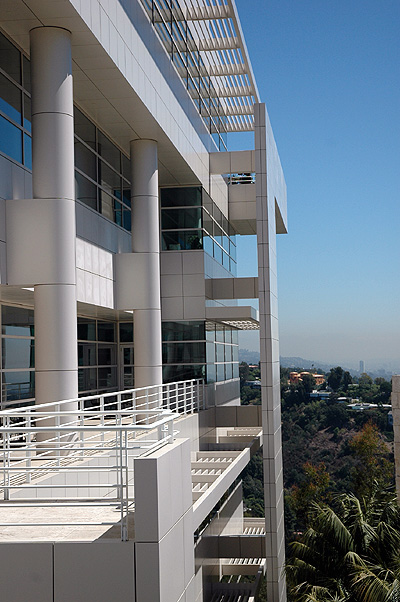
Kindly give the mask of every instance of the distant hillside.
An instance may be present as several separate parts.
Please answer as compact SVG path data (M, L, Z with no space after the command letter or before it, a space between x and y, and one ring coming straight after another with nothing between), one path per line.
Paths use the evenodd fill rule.
M284 357L280 356L280 362L281 366L286 368L315 369L320 370L323 372L328 372L334 365L321 362L317 360L310 360L300 357ZM246 349L239 349L239 362L243 361L249 364L257 364L260 360L260 356L259 352ZM357 371L348 368L344 366L342 366L345 370L349 370L351 374L357 374Z

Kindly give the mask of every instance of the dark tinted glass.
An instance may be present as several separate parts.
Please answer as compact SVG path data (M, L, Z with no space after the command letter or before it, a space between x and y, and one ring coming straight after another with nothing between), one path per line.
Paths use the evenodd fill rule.
M86 178L79 173L75 171L75 189L76 199L81 201L93 209L97 210L97 187L91 182Z
M31 76L30 61L24 55L23 57L23 85L26 90L30 93L31 91Z
M106 322L98 322L98 328L97 326L98 336L98 340L101 341L114 342L115 340L115 325L114 323Z
M4 334L16 336L34 336L34 317L33 310L15 307L3 306L2 309L2 333Z
M74 106L74 121L75 131L76 135L80 138L95 150L96 148L96 140L95 133L96 129L93 123L85 116Z
M97 177L96 166L96 158L95 154L88 149L85 145L75 139L74 147L75 155L75 166L80 170L90 177L92 180L96 181Z
M0 73L0 110L13 120L19 124L21 124L21 96L22 98L21 90L8 79Z
M98 152L116 171L121 171L120 158L121 153L107 137L99 131L98 134Z
M8 39L4 35L0 33L0 68L10 75L13 79L19 83L21 83L20 54L20 53Z
M84 318L78 318L78 340L89 341L96 341L96 321Z
M161 207L186 206L201 206L201 187L192 187L190 188L177 188L161 189Z
M120 323L119 326L120 342L122 343L126 343L133 342L133 325L132 321L127 323Z
M24 133L23 138L24 136L24 165L30 169L32 169L32 138L28 135Z

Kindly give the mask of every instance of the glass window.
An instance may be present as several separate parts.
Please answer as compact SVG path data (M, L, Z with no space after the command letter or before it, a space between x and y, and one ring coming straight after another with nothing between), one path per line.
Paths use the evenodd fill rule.
M206 359L208 363L216 362L215 361L215 346L214 342L208 341L207 340L206 347Z
M28 57L23 56L23 85L26 90L30 93L31 91L31 74L30 63L29 59L26 58Z
M207 367L207 383L211 383L215 382L216 378L216 365L214 364L208 364Z
M113 198L103 190L100 190L100 199L101 213L110 220L113 221L114 215Z
M130 159L127 157L122 153L121 155L122 159L122 173L125 178L129 181L131 180L131 168Z
M130 185L123 180L122 186L123 185L122 195L122 199L123 203L129 207L131 207L131 190Z
M19 124L21 124L21 97L22 99L21 90L2 74L0 72L0 110L13 120Z
M161 211L162 223L162 229L178 229L201 228L201 207L193 209L170 209Z
M98 389L106 389L115 388L117 384L117 372L116 367L108 366L110 367L106 367L98 368Z
M222 363L220 364L216 364L217 377L217 381L219 382L225 380L225 373L224 364Z
M98 344L98 365L101 366L116 365L116 345L111 345Z
M163 357L163 364L172 363L190 363L192 362L197 363L205 361L205 344L202 342L185 342L179 343L173 342L175 343L163 343L162 347Z
M126 230L131 231L131 211L123 207L123 226Z
M224 345L220 344L216 344L216 361L219 362L224 362L225 360Z
M21 336L34 336L34 315L33 310L18 307L6 306L2 306L2 333L6 335Z
M34 339L14 338L2 338L2 369L25 369L34 368Z
M0 32L0 68L2 69L16 81L21 84L21 76L20 53L18 49L2 34Z
M227 363L226 365L225 363L225 379L227 380L232 379L233 375L232 369L232 365L231 363Z
M96 355L96 345L93 343L78 343L78 366L93 366L97 364Z
M91 182L81 174L75 171L75 189L76 199L79 200L95 210L97 210L97 189L96 185Z
M239 378L239 365L238 363L234 363L233 366L233 378Z
M205 378L205 365L164 365L163 368L163 382L173 382L182 380L201 379Z
M115 342L115 324L111 322L100 322L99 320L97 327L98 341Z
M0 115L0 151L3 152L10 157L22 164L22 131L12 124L6 119Z
M97 181L96 160L96 155L82 143L75 139L74 147L75 155L75 166L86 175L90 177L92 180Z
M24 128L31 132L31 99L25 94L23 95L24 103Z
M89 341L96 341L96 321L88 318L82 318L78 317L78 340Z
M164 231L162 234L162 246L163 250L197 250L203 248L202 235L202 230L193 230L185 231Z
M85 142L92 148L96 151L96 129L94 124L78 109L74 106L74 121L75 133L79 138Z
M35 372L33 371L2 372L2 380L4 396L2 400L10 401L33 398L35 395Z
M83 392L96 391L97 389L97 368L78 368L78 384L79 392Z
M222 264L222 253L223 253L221 248L218 244L214 242L213 248L213 252L214 258L218 263Z
M98 131L98 152L116 171L120 172L121 168L120 161L120 156L121 154L119 150L102 132Z
M201 198L201 187L191 187L189 188L170 188L161 190L161 206L166 207L201 206L202 199Z
M118 197L120 200L121 196L121 179L120 175L113 170L108 167L103 161L99 160L99 182L101 186L111 194Z
M30 169L32 169L32 138L24 132L24 165Z
M129 322L125 323L120 323L119 326L120 342L122 343L133 342L133 324L132 322Z
M180 322L162 322L162 335L163 341L188 341L203 340L205 339L204 324L202 321L196 322Z

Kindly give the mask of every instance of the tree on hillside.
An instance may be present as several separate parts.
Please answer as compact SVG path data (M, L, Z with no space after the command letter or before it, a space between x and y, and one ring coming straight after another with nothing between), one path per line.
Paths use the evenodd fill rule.
M240 384L243 385L249 378L249 367L247 363L243 361L239 364L239 370Z
M290 495L288 501L295 513L297 518L297 529L304 529L307 524L309 513L312 507L312 502L321 502L327 500L328 491L331 479L324 463L322 462L317 465L315 465L310 462L306 462L303 466L303 470L305 477L300 485L294 485L291 489Z
M335 391L337 391L340 387L342 380L343 374L343 370L339 365L338 367L330 369L330 373L328 374L327 381L329 386Z
M376 482L370 497L358 498L352 494L344 494L335 499L333 505L315 504L313 519L310 527L298 541L291 543L291 554L286 565L286 572L289 588L289 599L294 602L398 602L400 591L400 511L393 491L383 491Z
M306 393L307 394L311 393L314 390L316 381L315 380L314 376L311 374L304 374L302 377L302 382L304 389Z
M353 382L351 374L347 371L345 371L343 375L343 391L346 392L348 391L348 388Z
M370 494L375 482L382 488L386 487L393 481L393 464L389 459L389 450L382 438L378 428L370 419L353 438L350 443L350 447L356 457L357 463L353 470L353 484L354 490L358 495L365 496Z

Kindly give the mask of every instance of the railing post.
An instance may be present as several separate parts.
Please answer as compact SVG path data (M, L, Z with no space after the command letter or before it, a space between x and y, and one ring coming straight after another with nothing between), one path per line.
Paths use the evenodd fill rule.
M9 471L6 469L9 468L9 440L10 436L8 432L3 434L3 486L4 484L3 493L3 500L10 500L9 489ZM9 426L9 418L7 415L5 418L5 423L4 425L7 429Z
M184 401L183 410L183 414L186 414L187 412L187 381L184 381Z
M203 379L202 382L202 409L204 410L206 407L205 390L205 383Z
M167 438L168 436L167 442L170 444L172 444L174 439L174 428L173 430L174 422L173 417L166 423L167 429Z
M146 424L149 424L149 412L148 414L149 408L149 391L147 387L146 392L146 401L145 405L146 411Z
M60 421L60 406L58 406L58 408L56 416L56 434L57 432L56 441L52 444L54 445L55 443L56 447L57 466L60 466L61 443Z
M101 436L101 440L103 443L105 439L104 428L105 423L104 408L104 395L101 395L100 398L100 408L101 416L100 420L101 426L101 433L100 438Z
M31 482L31 448L32 434L30 430L26 433L26 465L28 470L26 472L26 482L29 483ZM30 429L32 424L31 413L28 409L28 413L26 422L26 426Z

